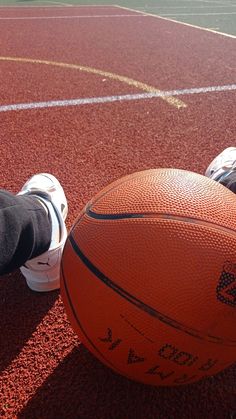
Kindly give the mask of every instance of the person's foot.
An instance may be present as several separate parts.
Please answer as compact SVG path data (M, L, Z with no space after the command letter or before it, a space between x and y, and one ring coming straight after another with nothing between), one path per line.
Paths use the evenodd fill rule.
M236 147L229 147L217 156L210 164L207 169L205 173L206 176L222 184L232 191L232 192L236 193Z
M40 201L49 215L52 223L52 230L51 243L48 251L28 261L20 269L25 278L29 288L35 291L43 292L58 289L60 286L60 265L63 249L67 236L67 232L65 224L65 220L68 212L68 207L66 198L62 187L57 179L52 174L42 173L33 176L25 183L18 195L33 195Z

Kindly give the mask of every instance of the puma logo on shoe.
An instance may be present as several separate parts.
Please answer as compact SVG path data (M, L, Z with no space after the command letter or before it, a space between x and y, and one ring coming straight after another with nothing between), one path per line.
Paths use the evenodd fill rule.
M47 262L40 262L39 260L38 265L45 265L50 266L49 262L49 258Z

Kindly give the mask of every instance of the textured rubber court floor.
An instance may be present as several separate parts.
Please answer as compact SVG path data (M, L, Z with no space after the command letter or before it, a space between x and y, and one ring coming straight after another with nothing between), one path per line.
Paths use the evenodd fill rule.
M49 171L60 179L68 197L70 211L68 221L68 229L86 202L104 186L123 175L148 168L175 167L203 173L210 160L225 147L235 145L236 123L235 115L236 57L235 38L230 37L115 7L100 7L0 8L0 143L1 187L17 192L25 180L35 172ZM236 413L236 371L234 366L215 377L190 386L175 388L154 388L135 383L113 373L88 353L70 328L58 291L45 295L33 294L26 286L21 274L17 271L0 282L0 318L1 418L41 419L66 418L132 419L146 418L234 418Z

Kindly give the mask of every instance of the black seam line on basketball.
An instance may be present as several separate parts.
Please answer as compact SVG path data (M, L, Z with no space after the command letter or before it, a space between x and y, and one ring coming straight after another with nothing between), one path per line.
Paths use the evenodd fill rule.
M203 220L199 218L190 217L186 216L179 216L166 213L130 213L108 214L103 214L97 213L89 209L89 205L86 209L86 214L91 218L99 220L99 219L104 220L114 220L137 219L157 219L166 220L179 221L190 224L195 225L195 224L204 227L208 227L213 229L219 231L219 230L232 235L236 237L236 231L212 222Z
M219 344L225 346L236 346L236 341L228 339L223 339L220 337L209 335L204 335L199 331L181 323L173 319L158 311L152 307L146 304L125 290L103 274L82 252L75 241L71 233L69 236L69 240L73 248L77 255L89 270L100 280L106 285L123 298L140 309L144 311L151 316L158 319L160 321L165 324L192 336L199 339L208 341Z
M61 264L61 274L64 286L67 296L70 307L74 317L79 326L86 338L94 349L108 365L116 371L123 376L125 372L123 372L109 361L99 349L95 346L93 340L92 342L81 323L81 321L79 320L77 312L74 309L71 299L67 284L65 280L65 276L63 266L63 261ZM128 378L133 381L133 378L126 373L125 373L127 378Z
M102 214L96 213L90 210L88 206L86 209L86 214L91 218L105 220L117 220L122 219L141 218L145 218L145 214L126 213L114 214Z

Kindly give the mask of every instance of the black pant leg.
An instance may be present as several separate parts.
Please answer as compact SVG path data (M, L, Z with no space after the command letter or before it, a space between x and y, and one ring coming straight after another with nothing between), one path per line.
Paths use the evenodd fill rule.
M16 196L4 190L0 190L0 276L8 273L22 266L26 261L35 257L49 249L51 238L51 224L50 219L45 210L35 197L31 196Z

